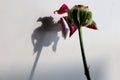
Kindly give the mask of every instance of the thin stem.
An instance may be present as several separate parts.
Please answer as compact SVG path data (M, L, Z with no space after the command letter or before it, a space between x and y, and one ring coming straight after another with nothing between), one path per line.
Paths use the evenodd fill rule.
M84 68L84 70L87 80L91 80L89 70L87 66L86 58L85 55L83 43L82 36L82 28L81 27L78 29L79 35L80 46L81 50L82 56Z

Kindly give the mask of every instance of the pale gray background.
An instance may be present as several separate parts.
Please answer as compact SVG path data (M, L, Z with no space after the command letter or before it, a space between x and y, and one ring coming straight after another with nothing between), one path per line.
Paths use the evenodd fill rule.
M64 3L68 4L69 8L76 4L83 4L88 5L90 9L93 13L93 17L95 21L96 21L98 26L98 30L96 31L85 28L83 28L83 36L85 47L87 60L90 67L91 74L92 78L92 80L120 80L120 63L119 59L120 55L120 31L119 33L120 25L120 15L120 9L119 11L120 5L119 6L120 1L118 0L0 0L0 80L27 80L30 74L31 69L35 59L36 55L37 54L33 55L33 46L31 42L31 36L34 29L40 25L42 25L40 23L36 23L36 21L39 17L50 16L54 17L55 21L59 20L57 19L61 16L53 14L53 11L57 9ZM70 38L69 39L68 35L66 40L61 36L61 32L60 31L58 35L60 38L58 42L57 49L55 53L52 49L52 44L49 46L42 49L40 58L39 59L34 76L34 80L86 80L84 73L81 55L79 47L79 43L77 31L76 31L74 35ZM45 39L49 39L49 34L47 38Z

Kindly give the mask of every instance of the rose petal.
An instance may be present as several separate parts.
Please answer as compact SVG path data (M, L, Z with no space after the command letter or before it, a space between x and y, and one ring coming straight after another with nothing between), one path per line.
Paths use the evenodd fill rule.
M70 38L77 29L77 26L69 23L67 19L67 17L63 17L67 23L70 31L70 36L69 34Z
M67 5L65 4L63 4L60 8L60 9L53 12L56 13L57 11L58 14L62 14L66 13L69 9Z

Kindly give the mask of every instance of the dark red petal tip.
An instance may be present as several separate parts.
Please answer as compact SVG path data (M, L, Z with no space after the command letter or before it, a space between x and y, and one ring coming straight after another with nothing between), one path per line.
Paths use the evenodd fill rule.
M69 34L70 38L77 29L77 26L74 25L69 23L67 19L67 17L63 17L67 23L70 31L70 36Z
M86 27L92 29L97 30L97 27L95 25L91 24Z
M67 12L68 12L69 9L67 5L65 4L63 4L60 8L60 9L53 12L56 13L57 12L59 14L63 14Z
M69 25L70 31L70 38L77 29L77 27L73 25Z
M97 30L96 24L95 21L92 21L92 23L85 27L92 29Z

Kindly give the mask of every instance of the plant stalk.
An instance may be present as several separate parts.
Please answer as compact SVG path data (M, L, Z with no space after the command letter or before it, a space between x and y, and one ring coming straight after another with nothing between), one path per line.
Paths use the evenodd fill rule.
M90 76L89 69L87 65L85 54L84 49L82 37L82 28L81 27L78 29L79 35L80 46L81 50L82 56L84 68L84 70L87 80L91 80Z

